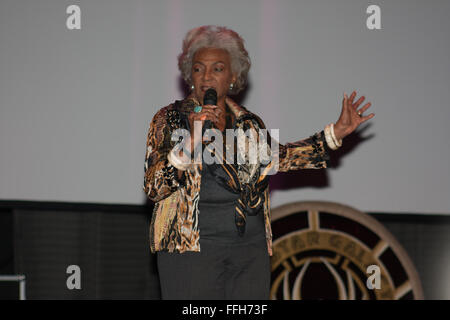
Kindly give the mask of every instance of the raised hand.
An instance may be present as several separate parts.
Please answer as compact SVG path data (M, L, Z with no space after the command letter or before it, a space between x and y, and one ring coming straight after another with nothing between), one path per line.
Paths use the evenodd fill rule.
M360 97L356 102L352 102L356 96L356 91L353 91L350 97L349 97L344 93L342 108L340 116L338 120L334 126L335 135L338 140L342 139L351 133L361 124L374 117L374 112L364 117L363 113L371 106L370 102L366 103L362 108L358 109L358 108L365 98L364 96Z

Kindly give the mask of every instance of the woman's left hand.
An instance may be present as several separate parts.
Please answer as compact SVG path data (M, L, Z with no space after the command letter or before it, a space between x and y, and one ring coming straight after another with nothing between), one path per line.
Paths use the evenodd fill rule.
M334 126L335 135L338 140L342 139L346 136L353 132L359 125L370 119L374 117L375 113L372 113L367 116L363 116L363 113L371 106L371 102L367 103L361 108L357 110L360 104L364 101L365 97L363 96L355 102L353 102L356 95L356 91L354 91L349 98L344 92L343 104L342 109L340 116L338 120Z

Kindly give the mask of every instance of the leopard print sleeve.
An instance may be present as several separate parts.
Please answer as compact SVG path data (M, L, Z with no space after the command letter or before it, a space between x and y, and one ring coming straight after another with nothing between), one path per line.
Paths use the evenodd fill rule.
M171 113L170 106L161 109L156 113L151 122L149 128L147 138L145 161L145 172L143 189L149 199L156 202L166 198L178 189L185 185L185 172L182 173L181 179L178 178L178 169L168 161L167 157L173 146L171 139L171 128L172 124L168 121L168 117Z
M273 148L278 151L273 155L272 162L278 158L278 166L277 171L284 172L302 169L318 169L330 167L330 149L326 142L324 130L316 133L308 138L291 143L281 144L275 139L271 137L268 129L267 133L268 137L268 141L270 144L274 143L278 144L278 148ZM260 117L254 115L257 120L258 120L260 128L266 128L264 123ZM267 170L274 165L274 163L270 163L267 167Z
M296 142L284 144L286 145L279 144L279 171L286 172L286 171L302 169L318 169L330 167L330 159L329 152L330 150L325 139L324 129L307 138Z

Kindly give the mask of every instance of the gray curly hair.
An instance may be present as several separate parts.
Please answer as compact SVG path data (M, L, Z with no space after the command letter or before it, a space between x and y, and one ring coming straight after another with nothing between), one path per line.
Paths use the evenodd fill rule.
M232 72L237 74L237 79L229 93L236 94L246 87L247 77L251 64L248 53L244 46L244 40L234 31L222 26L207 25L195 28L189 31L186 35L183 41L183 51L178 57L178 66L183 78L189 86L192 84L191 73L193 58L197 50L205 47L225 49L230 54Z

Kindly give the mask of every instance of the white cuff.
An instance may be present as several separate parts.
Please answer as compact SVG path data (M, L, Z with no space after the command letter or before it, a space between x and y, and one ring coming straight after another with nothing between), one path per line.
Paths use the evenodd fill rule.
M327 124L324 130L325 136L325 138L330 149L335 150L339 148L334 141L331 131L332 131L332 125L334 124Z
M175 150L173 148L169 154L168 154L167 158L170 164L172 165L179 170L184 171L185 171L191 167L192 163L190 159L186 157L182 158L178 157L173 151Z
M334 128L334 123L329 124L331 125L331 130L330 130L332 138L333 138L333 141L337 147L341 147L342 145L342 139L338 140L335 135Z

